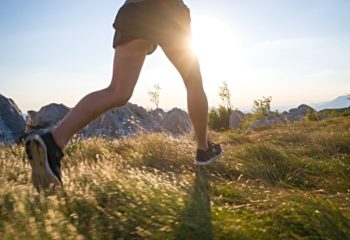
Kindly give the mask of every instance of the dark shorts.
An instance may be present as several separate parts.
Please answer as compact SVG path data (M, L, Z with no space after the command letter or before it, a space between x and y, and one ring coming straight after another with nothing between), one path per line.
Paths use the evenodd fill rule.
M185 4L175 0L147 0L137 3L131 3L125 4L120 8L113 24L115 31L113 43L113 48L124 44L136 39L144 39L153 43L153 47L149 54L153 53L156 49L158 45L162 46L172 44L178 45L187 44L191 36L191 31L190 24L191 20L190 15L190 10Z

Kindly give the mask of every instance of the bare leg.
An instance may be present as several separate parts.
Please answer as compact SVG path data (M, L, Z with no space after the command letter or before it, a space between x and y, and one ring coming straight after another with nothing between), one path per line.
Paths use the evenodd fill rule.
M54 138L57 144L63 149L69 140L74 134L103 113L114 107L122 106L126 104L132 95L136 83L143 65L145 58L150 47L150 43L144 40L138 39L124 45L117 47L114 60L113 69L113 75L111 83L107 88L91 93L86 96L72 109L52 132Z
M177 69L181 75L185 84L187 91L187 101L189 114L193 125L196 137L198 148L206 151L208 147L207 140L208 110L208 103L206 95L204 91L200 69L198 60L191 49L185 44L178 43L173 45L166 46L162 46L162 48L168 58L173 64Z

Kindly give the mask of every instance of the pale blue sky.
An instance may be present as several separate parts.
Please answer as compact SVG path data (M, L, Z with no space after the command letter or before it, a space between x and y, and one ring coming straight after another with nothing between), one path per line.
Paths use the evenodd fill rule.
M219 104L218 90L224 80L228 82L232 95L232 102L235 107L244 108L251 106L253 100L265 96L272 96L274 107L287 105L294 106L303 103L326 101L350 91L350 0L248 0L202 1L189 0L185 3L191 8L193 29L200 57L204 83L210 106ZM15 100L22 111L37 110L42 106L52 102L63 103L72 108L81 97L90 92L108 86L111 77L112 61L114 52L112 46L113 31L112 24L116 14L123 1L111 0L98 1L94 0L78 0L74 1L62 0L5 0L0 2L0 93ZM186 108L186 94L184 86L178 74L165 57L159 48L156 53L148 57L131 101L145 107L151 106L147 92L157 82L161 87L160 107L168 109L174 107Z

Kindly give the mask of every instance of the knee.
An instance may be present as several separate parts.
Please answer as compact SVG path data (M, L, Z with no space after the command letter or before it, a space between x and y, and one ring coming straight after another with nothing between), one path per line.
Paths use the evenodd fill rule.
M133 94L126 91L119 90L111 87L108 87L107 90L109 92L108 96L109 95L112 102L113 107L118 107L126 105L130 99L132 95Z

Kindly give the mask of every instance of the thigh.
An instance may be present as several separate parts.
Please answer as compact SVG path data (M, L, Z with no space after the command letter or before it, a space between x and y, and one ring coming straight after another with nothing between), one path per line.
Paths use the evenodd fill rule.
M109 87L117 92L117 94L123 94L123 96L131 96L137 81L140 73L147 54L151 46L151 43L145 40L140 39L136 39L129 42L119 46L115 50L115 54L113 66L113 75L111 83Z
M182 4L175 9L167 11L168 17L168 21L164 21L164 26L162 26L162 31L166 34L160 34L164 36L159 44L168 58L180 73L185 83L186 87L192 86L201 87L202 82L198 59L194 53L191 46L191 41L192 35L190 23L191 23L190 11L186 5Z
M194 53L191 47L187 44L179 41L177 45L172 43L162 46L162 48L167 57L179 72L184 82L184 83L188 90L190 87L194 87L198 89L198 90L203 87L202 80L199 63L197 56Z

